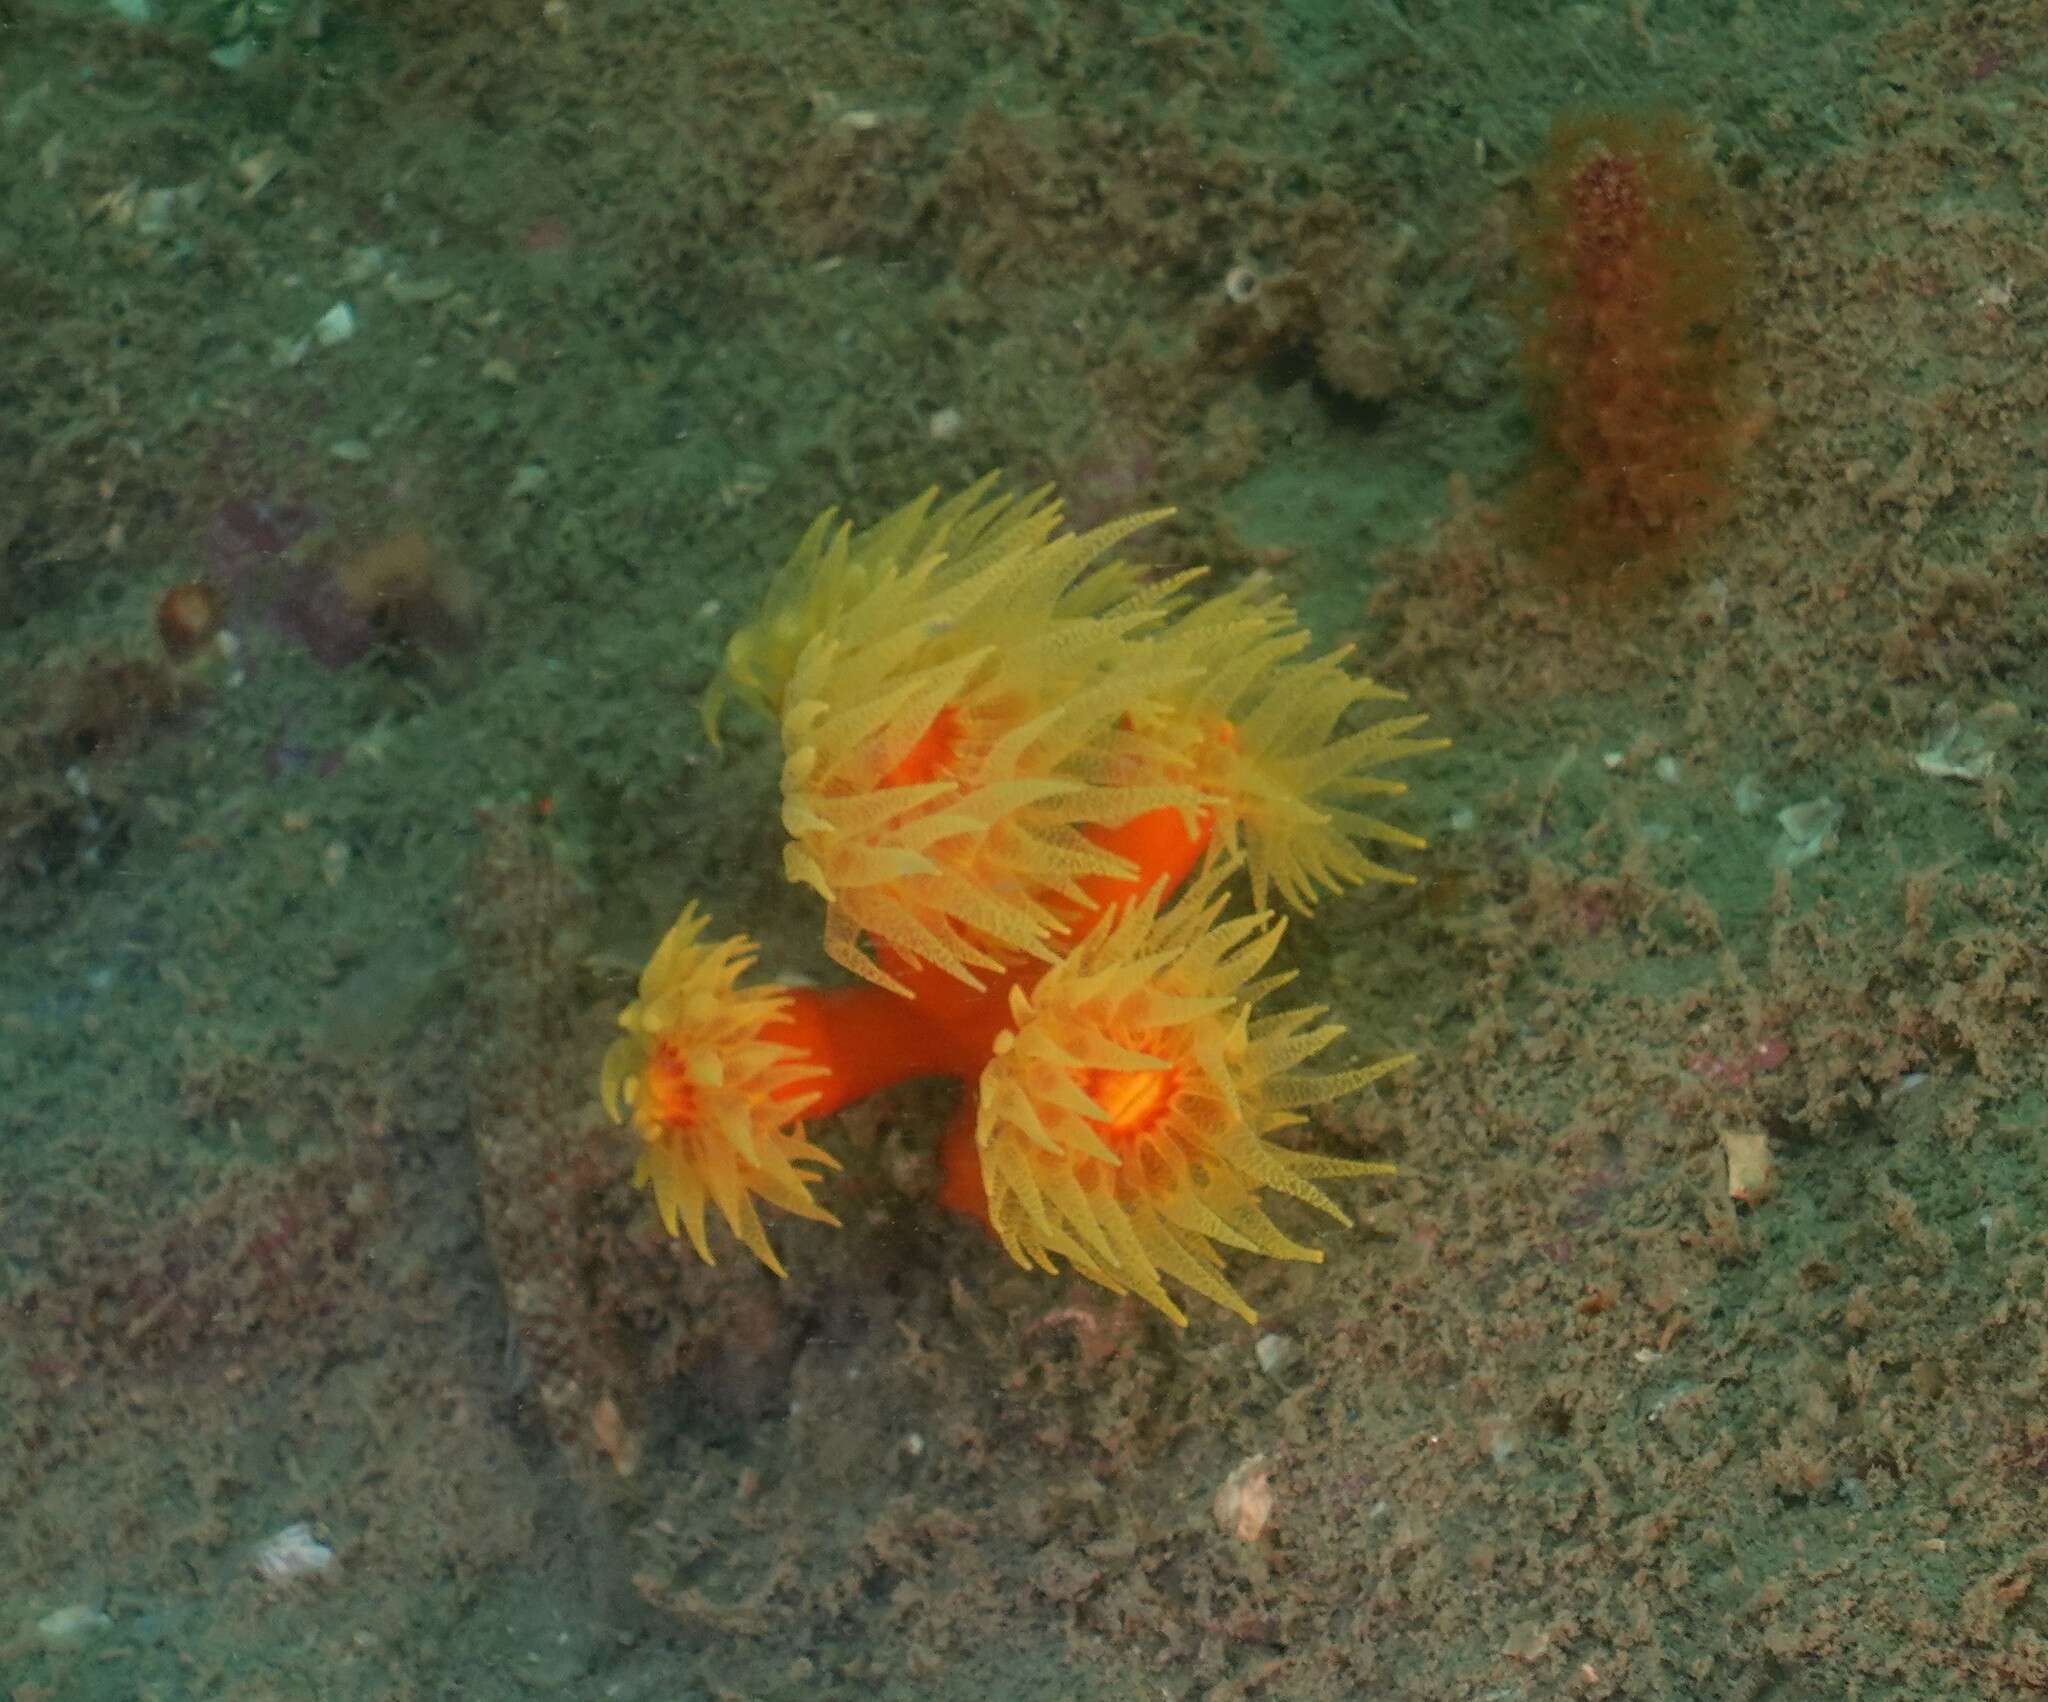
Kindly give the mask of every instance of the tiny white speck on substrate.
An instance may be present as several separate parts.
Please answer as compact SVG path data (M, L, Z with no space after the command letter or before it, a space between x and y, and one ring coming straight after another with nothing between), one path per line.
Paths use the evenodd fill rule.
M316 1538L310 1525L302 1522L285 1527L257 1546L252 1557L255 1570L268 1582L282 1586L328 1575L339 1562L334 1550Z

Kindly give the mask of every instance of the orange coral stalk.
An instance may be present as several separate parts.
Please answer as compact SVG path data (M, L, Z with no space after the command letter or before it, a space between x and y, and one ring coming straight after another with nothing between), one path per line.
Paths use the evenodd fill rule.
M787 987L775 989L782 1003L781 1014L763 1027L760 1038L800 1056L809 1073L784 1091L792 1097L802 1097L804 1115L821 1118L905 1080L962 1073L964 1048L954 1029L915 1002L869 984L829 988Z
M1174 806L1143 812L1114 827L1089 829L1087 837L1098 847L1128 862L1135 872L1127 876L1085 875L1079 883L1088 901L1088 909L1068 928L1069 935L1084 934L1106 908L1140 896L1164 882L1167 891L1175 891L1199 864L1212 842L1215 824L1214 810L1188 811Z
M941 1180L934 1198L944 1208L973 1219L991 1229L988 1199L975 1138L979 1104L978 1090L971 1087L964 1092L941 1137L938 1152Z
M987 988L971 988L933 964L914 964L884 947L880 955L899 991L867 983L826 989L742 983L757 954L745 935L709 947L700 941L709 919L692 904L657 951L642 979L641 995L619 1018L626 1033L605 1059L603 1093L616 1121L630 1115L644 1142L638 1178L655 1191L657 1207L671 1234L683 1227L706 1260L705 1207L714 1204L737 1236L771 1268L783 1274L752 1204L756 1197L818 1221L837 1222L810 1198L818 1166L833 1162L805 1138L802 1118L825 1116L905 1080L947 1075L969 1085L980 1075L1009 1016L1011 989L1034 984L1045 965L1022 958ZM1156 811L1102 833L1116 854L1138 861L1142 879L1178 884L1205 837L1189 832L1179 811ZM1103 880L1090 907L1075 907L1076 934L1127 893L1130 882Z

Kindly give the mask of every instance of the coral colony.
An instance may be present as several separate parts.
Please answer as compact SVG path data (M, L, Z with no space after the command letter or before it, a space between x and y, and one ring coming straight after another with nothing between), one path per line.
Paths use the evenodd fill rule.
M829 989L751 982L757 950L745 935L715 939L704 911L690 904L648 963L601 1072L605 1103L641 1140L638 1172L665 1226L710 1260L707 1207L770 1269L783 1272L756 1205L836 1224L818 1197L833 1161L806 1125L900 1080L950 1075L964 1091L941 1145L943 1203L982 1221L1020 1266L1072 1270L1186 1322L1169 1281L1252 1320L1222 1250L1319 1261L1269 1217L1262 1196L1283 1193L1349 1223L1320 1183L1391 1169L1281 1144L1305 1107L1362 1089L1407 1059L1323 1072L1304 1067L1342 1033L1316 1006L1273 1009L1268 998L1291 977L1267 972L1283 928L1268 898L1306 913L1320 895L1366 880L1406 881L1368 849L1423 842L1369 813L1370 801L1405 789L1384 767L1447 742L1413 736L1424 717L1400 714L1346 726L1356 708L1398 702L1400 695L1346 669L1346 651L1316 656L1287 601L1259 579L1207 599L1192 594L1196 571L1154 580L1108 553L1164 510L1070 533L1051 491L998 495L993 474L942 503L931 492L866 530L820 515L772 586L762 617L734 637L703 711L714 740L723 705L738 698L780 725L786 874L824 901L824 948L855 980ZM1240 885L1254 908L1231 913Z

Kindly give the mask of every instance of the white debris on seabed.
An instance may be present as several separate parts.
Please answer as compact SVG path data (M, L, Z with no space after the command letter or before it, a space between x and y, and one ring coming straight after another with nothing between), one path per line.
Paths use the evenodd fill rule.
M1301 1358L1301 1345L1292 1337L1274 1331L1259 1336L1254 1349L1255 1357L1261 1371L1270 1379L1281 1379Z
M74 1604L59 1608L43 1616L36 1622L35 1629L38 1639L47 1647L53 1649L76 1648L112 1626L113 1620L100 1607L84 1604Z
M1768 1135L1762 1132L1724 1129L1720 1135L1727 1175L1727 1193L1737 1203L1753 1206L1761 1205L1776 1188L1776 1173Z
M337 301L314 325L314 337L323 346L335 346L353 337L357 327L356 315L347 301Z
M1977 782L1989 779L1994 770L1995 760L1993 753L1983 745L1981 736L1972 730L1958 727L1951 729L1935 742L1915 755L1914 766L1921 774L1933 778Z
M1930 1078L1927 1071L1912 1071L1902 1075L1881 1090L1879 1096L1879 1106L1888 1107L1902 1097L1926 1085Z
M338 1564L338 1557L333 1549L316 1538L311 1525L302 1522L287 1526L257 1546L252 1555L254 1569L268 1582L277 1586L289 1586L329 1576Z
M1967 720L1957 717L1951 709L1941 721L1929 743L1913 756L1913 766L1920 774L1932 778L1980 784L1994 778L1998 763L1997 732L2019 715L2015 705L2001 702Z
M549 478L548 468L539 462L527 462L516 469L506 488L505 496L509 500L522 500L536 497L546 488Z
M1822 797L1790 806L1778 812L1777 819L1783 835L1776 850L1775 860L1779 866L1790 868L1810 861L1827 848L1842 819L1843 807L1831 798Z
M1225 274L1221 286L1224 297L1232 305L1247 306L1255 300L1260 291L1261 279L1257 269L1245 263L1231 267Z
M1221 1533L1248 1543L1258 1541L1267 1528L1273 1512L1274 1498L1271 1485L1272 1469L1267 1455L1260 1453L1251 1456L1239 1463L1212 1496L1211 1513Z

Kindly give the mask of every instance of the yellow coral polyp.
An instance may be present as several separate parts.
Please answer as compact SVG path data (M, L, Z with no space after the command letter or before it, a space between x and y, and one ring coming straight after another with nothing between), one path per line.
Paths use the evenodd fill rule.
M948 584L972 578L978 564L1018 553L1056 528L1061 515L1049 485L1025 495L991 495L1000 475L992 471L941 503L935 486L874 525L858 531L832 507L818 515L772 581L760 615L729 639L722 668L700 710L708 733L716 745L724 703L736 697L778 721L799 656L813 638L829 630L884 583L912 577L924 582L944 563ZM1098 571L1099 588L1119 598L1130 586ZM1122 523L1124 533L1157 517L1153 514Z
M1222 921L1229 864L1218 860L1169 908L1159 891L1113 910L1030 990L1011 988L1012 1028L998 1039L982 1078L975 1134L991 1227L1018 1264L1054 1271L1057 1259L1112 1291L1136 1293L1179 1325L1187 1319L1164 1285L1169 1278L1253 1322L1256 1314L1224 1273L1220 1247L1318 1263L1322 1253L1286 1236L1260 1203L1262 1190L1293 1196L1348 1227L1350 1220L1317 1181L1392 1172L1393 1166L1300 1152L1275 1143L1272 1136L1303 1121L1297 1108L1352 1093L1410 1061L1405 1056L1328 1074L1298 1069L1343 1033L1314 1006L1256 1018L1255 1003L1290 976L1256 980L1270 960L1285 924L1262 912Z
M1361 705L1401 703L1405 695L1345 669L1350 647L1302 660L1310 640L1285 599L1256 579L1199 606L1176 624L1166 641L1188 666L1172 704L1172 724L1182 730L1187 773L1216 811L1219 842L1245 854L1255 905L1265 906L1270 889L1298 911L1312 911L1318 895L1370 880L1407 884L1414 877L1376 861L1362 847L1375 843L1422 850L1424 839L1349 805L1360 798L1402 795L1406 783L1375 772L1388 763L1448 746L1448 739L1411 737L1426 715L1390 716L1340 735L1338 728Z
M1000 520L1008 505L1002 501L983 502L996 479L992 473L935 509L936 486L879 524L858 533L830 507L817 516L773 580L760 617L738 631L728 643L721 672L706 695L701 712L708 736L717 745L723 705L736 696L776 720L780 717L783 695L798 656L810 639L859 602L885 575L918 569L946 553L971 548L978 533Z
M1158 515L1134 515L1081 534L1056 534L1062 515L1043 491L1013 504L999 498L978 509L946 504L944 537L959 553L926 547L935 527L897 518L853 540L821 567L861 595L790 601L792 629L828 605L835 617L803 644L772 700L781 704L786 873L827 901L826 950L847 969L886 988L905 989L871 953L871 943L979 988L983 972L1054 956L1050 943L1084 901L1084 877L1130 878L1134 866L1094 843L1086 833L1170 804L1196 810L1202 799L1187 783L1126 759L1134 725L1181 683L1189 665L1172 647L1145 642L1169 612L1178 582L1143 587L1122 564L1090 567L1119 541ZM774 621L757 648L787 649ZM870 559L884 550L903 550L902 560Z
M836 1225L838 1220L812 1199L810 1188L821 1179L813 1166L837 1167L831 1157L806 1140L801 1115L814 1096L804 1090L821 1072L801 1051L764 1037L783 1017L789 1000L773 988L742 989L738 982L754 965L756 950L743 934L709 946L701 942L709 918L691 903L661 943L641 976L639 995L618 1018L624 1034L607 1050L600 1089L614 1122L630 1119L642 1140L635 1184L651 1187L663 1226L672 1237L682 1226L699 1256L713 1263L706 1231L706 1205L715 1205L733 1234L778 1276L784 1274L753 1203L758 1198L804 1218Z
M993 494L993 474L940 504L934 490L859 533L826 511L778 574L762 616L734 638L705 710L713 728L725 697L737 694L781 719L786 873L826 899L826 950L845 967L880 986L905 990L872 949L939 968L970 986L1027 958L1048 961L1087 876L1130 879L1138 872L1100 844L1098 832L1169 805L1244 853L1257 904L1272 890L1299 911L1346 884L1410 879L1367 853L1374 843L1420 849L1423 840L1351 805L1406 790L1380 768L1447 742L1410 737L1425 717L1395 716L1340 735L1337 728L1358 705L1398 702L1401 695L1345 670L1346 651L1302 661L1309 639L1285 600L1260 579L1190 607L1178 594L1194 573L1146 586L1125 563L1097 559L1167 511L1129 515L1082 534L1060 534L1061 511L1046 489L1018 498Z

